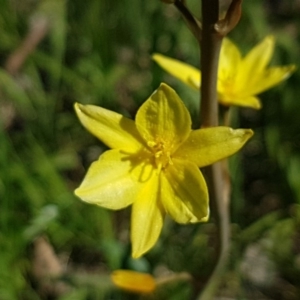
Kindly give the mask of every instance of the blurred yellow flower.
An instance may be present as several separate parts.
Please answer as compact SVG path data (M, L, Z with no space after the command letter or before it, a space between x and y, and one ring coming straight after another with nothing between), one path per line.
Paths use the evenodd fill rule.
M209 212L207 186L199 168L213 163L237 152L253 134L251 130L241 129L234 130L227 127L218 127L195 130L191 130L191 119L188 111L174 90L164 83L160 86L140 108L137 113L135 122L117 113L92 105L75 104L75 110L82 124L111 149L101 155L98 161L94 162L89 169L80 187L74 193L84 201L114 210L121 209L132 204L131 230L132 256L136 258L148 251L156 242L162 229L164 216L166 212L176 221L183 224L207 221Z
M156 288L156 282L154 278L150 274L137 272L129 270L115 270L111 275L112 282L119 288L130 292L141 294L145 294L152 293Z
M278 67L266 67L271 59L274 49L274 38L268 35L262 42L257 45L243 58L238 48L227 37L223 41L220 54L217 88L219 103L226 106L235 105L260 109L262 105L256 95L278 84L282 81L288 78L295 69L295 65L282 66ZM165 70L191 87L199 90L201 78L201 73L198 69L174 59L169 58L160 54L154 54L153 59Z

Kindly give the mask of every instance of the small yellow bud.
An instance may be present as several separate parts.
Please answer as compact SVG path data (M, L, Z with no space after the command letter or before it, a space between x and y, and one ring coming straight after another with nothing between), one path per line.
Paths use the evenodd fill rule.
M131 292L141 294L146 294L151 293L155 290L156 286L156 284L155 280L150 274L137 272L129 270L116 270L111 274L111 278L113 282L118 288Z

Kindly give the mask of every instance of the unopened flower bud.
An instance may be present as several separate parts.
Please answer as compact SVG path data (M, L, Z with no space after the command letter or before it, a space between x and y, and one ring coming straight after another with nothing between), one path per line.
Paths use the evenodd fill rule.
M242 0L232 0L232 1L226 14L225 18L219 21L215 24L215 29L217 32L223 36L226 36L238 23L241 17L241 12Z

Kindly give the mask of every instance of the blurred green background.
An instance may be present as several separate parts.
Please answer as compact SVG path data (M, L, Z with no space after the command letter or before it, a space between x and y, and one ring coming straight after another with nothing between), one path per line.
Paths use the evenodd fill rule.
M131 117L162 80L173 86L185 102L197 124L199 95L165 73L151 61L151 53L158 52L199 66L199 52L196 42L174 7L155 0L150 1L130 0L125 1L93 0L86 1L42 0L0 0L0 239L0 300L73 299L139 299L139 297L115 289L109 279L110 272L116 269L125 268L152 273L158 277L175 272L189 272L197 282L178 280L159 288L154 295L140 297L150 299L194 299L194 288L199 288L210 272L215 258L214 248L215 228L213 223L181 226L167 219L160 239L155 248L138 261L130 258L129 229L130 209L113 212L83 203L73 195L73 191L80 183L88 167L107 148L82 128L73 111L74 102L100 105ZM259 111L248 109L234 109L234 127L254 128L255 135L242 152L230 159L233 187L231 208L233 244L229 266L218 295L230 299L300 299L300 73L298 69L286 82L261 95L263 109ZM244 54L269 33L275 35L277 43L272 64L280 65L300 62L300 4L299 0L281 1L244 0L242 21L230 35ZM189 0L188 4L195 15L200 16L200 0Z

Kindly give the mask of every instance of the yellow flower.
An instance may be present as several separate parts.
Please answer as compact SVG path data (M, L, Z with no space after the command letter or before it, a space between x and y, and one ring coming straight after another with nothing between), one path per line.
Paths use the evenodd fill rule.
M129 270L116 270L111 274L111 278L113 282L118 288L131 292L141 294L145 294L152 293L156 288L156 282L154 278L150 274L137 272Z
M209 212L207 186L199 168L213 163L231 155L240 149L243 145L253 134L251 130L241 129L234 130L227 127L218 127L195 130L191 130L191 119L188 111L174 90L165 84L161 85L140 108L137 113L135 122L117 113L92 105L75 104L75 110L82 124L111 149L101 155L98 161L94 162L89 169L85 178L75 194L84 201L114 210L121 209L132 204L131 230L132 256L136 258L148 251L156 242L162 229L165 213L169 214L176 222L184 224L207 221Z
M272 56L274 49L274 37L268 36L262 42L257 45L243 58L240 52L233 42L226 38L223 41L220 54L217 89L218 93L218 99L219 103L228 106L235 105L260 109L262 105L256 95L278 84L282 81L288 78L295 69L294 65L266 68ZM199 90L201 78L201 74L199 70L189 65L174 59L169 58L160 54L154 54L153 59L165 70L191 87Z

